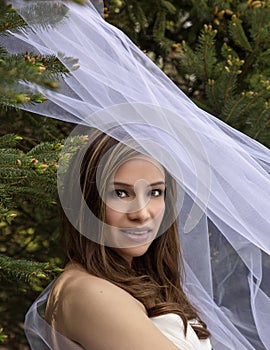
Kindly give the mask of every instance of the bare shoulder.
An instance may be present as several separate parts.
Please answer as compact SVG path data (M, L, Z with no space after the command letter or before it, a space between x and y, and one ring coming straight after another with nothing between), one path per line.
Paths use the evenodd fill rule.
M175 350L177 349L153 324L146 314L144 306L140 303L127 292L112 283L101 278L96 277L89 274L82 268L75 266L67 269L62 275L56 285L55 294L59 293L59 302L60 306L58 316L58 330L63 334L72 340L80 344L83 348L99 350L108 349L138 349L145 350L151 348L158 350Z
M62 290L62 297L70 302L81 303L87 300L87 304L91 306L92 302L95 306L99 302L105 303L106 301L111 302L120 298L122 303L125 302L134 306L141 310L146 314L145 306L137 300L128 293L119 287L112 283L106 280L89 274L84 268L77 264L70 264L63 274L59 282Z

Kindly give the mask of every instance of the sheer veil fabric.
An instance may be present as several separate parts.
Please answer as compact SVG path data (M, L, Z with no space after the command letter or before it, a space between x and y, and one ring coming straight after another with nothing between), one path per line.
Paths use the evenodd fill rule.
M24 105L24 109L38 114L71 122L81 126L75 132L86 133L94 127L109 134L159 161L177 181L179 193L177 207L180 239L184 257L185 269L184 288L187 295L210 330L213 350L261 350L270 349L270 280L268 276L270 272L270 152L267 148L232 128L200 109L182 93L166 75L118 29L103 20L101 2L87 2L86 6L60 1L10 1L29 26L13 31L3 38L5 45L10 52L34 51L43 54L54 54L72 73L61 80L61 88L57 91L51 91L23 81L19 82L23 90L39 91L49 99L45 103ZM39 312L40 307L45 303L49 288L33 305L27 314L25 328L32 349L78 349L78 346L56 332L44 321Z

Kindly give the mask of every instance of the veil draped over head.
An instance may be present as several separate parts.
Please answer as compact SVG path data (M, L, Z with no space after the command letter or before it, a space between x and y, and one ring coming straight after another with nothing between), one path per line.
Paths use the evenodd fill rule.
M185 274L182 287L211 333L211 342L214 350L261 350L270 349L270 237L270 150L200 109L176 87L165 74L118 29L104 21L100 1L87 2L85 6L63 1L16 1L10 1L29 26L10 32L4 45L11 52L36 52L42 55L55 55L71 73L62 79L60 90L52 91L24 81L19 82L24 91L39 91L48 98L43 104L24 104L23 109L49 117L80 124L82 131L94 127L158 160L177 181L180 191L177 205L180 240L184 258ZM25 328L32 349L78 349L79 347L52 329L42 318L40 308L46 302L50 286L33 305L27 314ZM71 58L78 58L78 64L74 62Z

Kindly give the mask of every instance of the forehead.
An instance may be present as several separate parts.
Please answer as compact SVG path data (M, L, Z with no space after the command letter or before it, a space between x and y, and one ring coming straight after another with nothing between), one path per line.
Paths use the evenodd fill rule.
M150 183L160 181L164 181L165 177L165 172L162 166L158 162L151 158L143 155L135 156L121 164L113 175L112 178L113 181L125 182L129 184L133 184L137 181L141 179L145 180L145 181Z

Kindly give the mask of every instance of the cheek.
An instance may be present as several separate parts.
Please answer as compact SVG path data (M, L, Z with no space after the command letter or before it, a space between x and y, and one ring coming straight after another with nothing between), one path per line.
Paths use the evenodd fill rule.
M114 210L109 206L106 206L105 209L105 222L110 225L113 225L113 227L115 223L117 223L121 216L121 213L118 212Z
M156 212L164 212L165 210L165 202L164 198L161 198L155 202L155 208Z
M158 202L153 205L153 209L154 217L158 220L162 220L163 217L165 212L165 204L164 200Z

